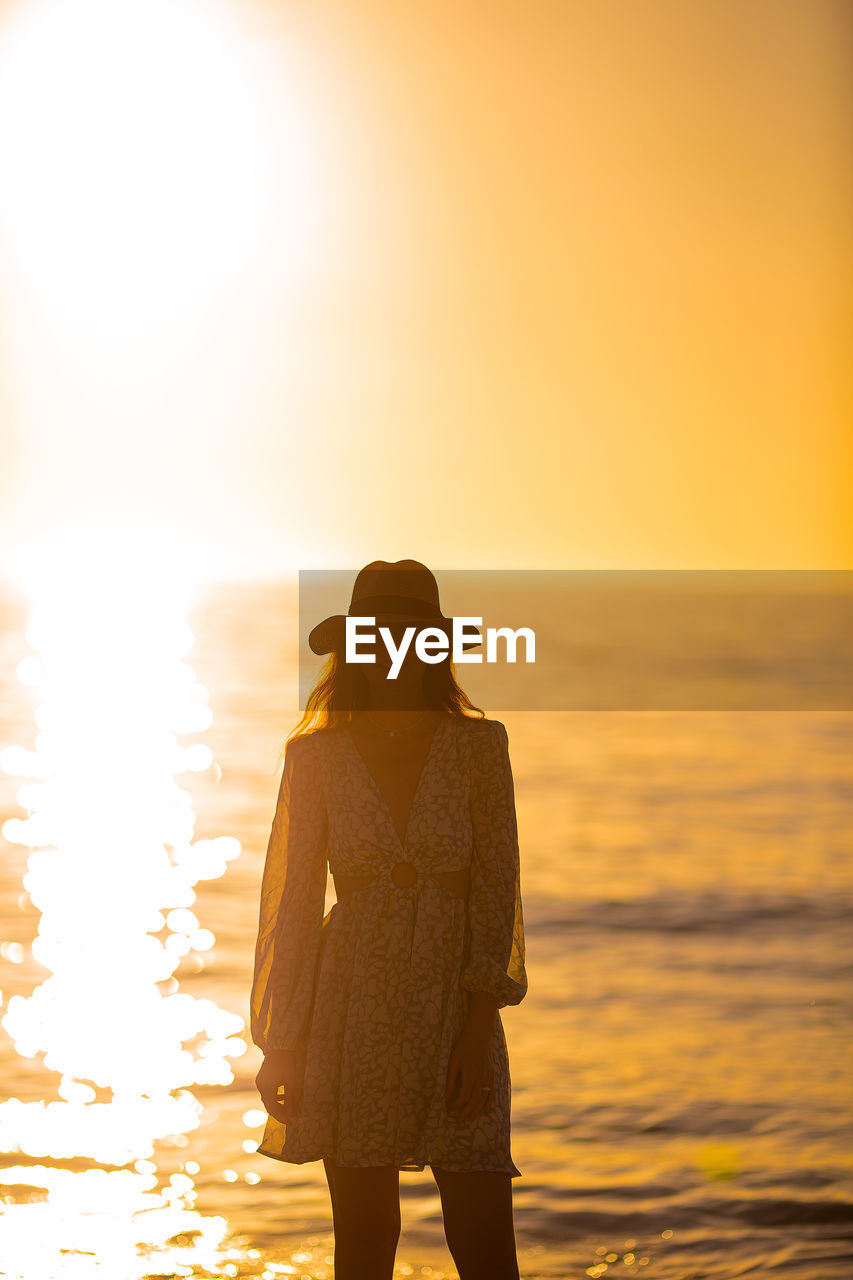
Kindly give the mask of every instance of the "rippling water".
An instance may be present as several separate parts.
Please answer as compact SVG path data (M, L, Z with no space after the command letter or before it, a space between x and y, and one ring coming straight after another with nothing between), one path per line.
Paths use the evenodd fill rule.
M853 967L853 713L768 712L511 714L484 708L507 723L516 781L530 989L524 1004L503 1013L512 1069L516 1224L522 1275L527 1278L639 1273L667 1280L748 1275L816 1280L853 1275L853 1151L850 984ZM209 692L214 725L197 738L212 749L217 766L184 782L195 811L195 839L236 836L244 850L217 879L198 882L193 912L217 942L203 961L177 970L180 989L246 1018L260 875L275 800L277 751L295 719L291 592L269 584L216 590L190 617L197 643L188 660ZM184 1173L194 1186L193 1216L176 1212L174 1238L218 1226L216 1247L165 1268L145 1233L145 1205L131 1219L137 1259L152 1247L150 1264L122 1274L331 1275L329 1200L320 1163L291 1167L254 1154L257 1050L233 1060L234 1082L193 1089L202 1109L199 1127L175 1143L158 1141L151 1161L161 1179ZM123 1176L86 1155L59 1160L5 1143L0 1158L0 1231L54 1233L53 1268L9 1269L9 1276L102 1275L66 1179ZM0 973L4 1010L13 994L27 995L47 975L29 953L40 919L21 888L29 850L4 842L0 884L3 922ZM404 1228L398 1254L400 1275L455 1276L443 1240L437 1190L427 1171L401 1174ZM16 679L15 666L27 652L21 603L6 592L0 678L5 745L33 746L35 695ZM7 1094L25 1100L55 1099L58 1077L0 1033L0 1064ZM21 818L17 780L0 774L0 822Z

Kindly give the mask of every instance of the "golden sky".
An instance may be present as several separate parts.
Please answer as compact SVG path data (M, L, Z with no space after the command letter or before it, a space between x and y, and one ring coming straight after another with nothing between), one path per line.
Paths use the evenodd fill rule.
M851 21L846 3L821 0L569 0L473 3L228 3L224 0L110 0L67 1L62 22L52 0L21 0L0 10L0 107L32 122L15 140L3 125L0 148L16 186L0 200L2 527L7 548L59 534L81 516L104 531L131 518L189 542L223 571L266 572L414 556L438 568L853 568L853 461L847 352L853 127L847 70Z

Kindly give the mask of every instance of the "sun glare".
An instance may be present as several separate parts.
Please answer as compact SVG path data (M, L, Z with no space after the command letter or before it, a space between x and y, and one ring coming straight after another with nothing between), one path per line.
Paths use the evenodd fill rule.
M7 528L9 545L28 542L35 529L57 528L82 512L100 512L102 529L128 509L156 530L166 512L181 543L183 531L210 533L223 547L265 545L252 496L240 497L226 443L269 413L269 380L281 361L271 348L272 314L323 261L328 185L323 180L323 127L307 40L296 31L290 41L265 39L246 7L220 0L21 0L0 15L0 284L5 314L3 412L16 440L17 487Z
M180 285L201 304L206 286L260 268L283 211L274 188L280 178L298 180L311 157L304 116L297 101L282 121L283 97L288 85L271 49L240 27L234 8L213 0L27 0L7 14L0 29L0 142L4 176L3 232L14 274L51 300L86 301L89 323L118 303L124 314L134 302L142 330L153 308L166 329L175 319L162 311L164 289L181 311ZM288 238L304 253L311 191L302 190L289 206ZM290 91L298 94L295 66L286 70Z

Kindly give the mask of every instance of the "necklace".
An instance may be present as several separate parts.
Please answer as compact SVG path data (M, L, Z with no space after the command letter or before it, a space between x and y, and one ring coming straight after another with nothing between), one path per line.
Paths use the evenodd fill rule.
M399 733L409 731L424 719L429 713L429 708L423 712L413 721L406 725L399 728L389 729L374 723L375 728L380 732L391 738L395 737ZM362 712L368 719L372 719L369 712Z

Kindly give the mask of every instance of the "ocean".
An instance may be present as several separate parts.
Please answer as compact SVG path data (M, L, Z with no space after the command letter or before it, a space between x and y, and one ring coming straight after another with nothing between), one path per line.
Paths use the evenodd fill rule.
M853 1276L853 1054L851 1048L853 953L853 711L508 711L486 706L508 729L518 811L529 991L522 1005L502 1011L511 1064L515 1218L521 1274L527 1280L640 1273L652 1280L729 1280L742 1276L811 1280ZM262 1059L238 1021L247 1023L260 879L277 790L279 749L296 720L293 590L274 581L216 587L188 613L193 644L180 660L209 696L210 724L186 737L209 748L210 764L179 776L184 827L195 841L230 840L220 874L196 881L181 963L159 992L183 993L232 1014L226 1077L186 1086L176 1065L174 1093L195 1117L192 1127L146 1139L146 1108L109 1089L121 1066L104 1065L100 1079L60 1026L62 1004L41 1011L57 1046L49 1068L20 1010L51 971L32 952L52 883L83 858L69 835L47 879L27 884L30 849L16 840L34 781L13 772L56 722L56 689L34 681L26 602L7 585L2 588L0 794L2 938L0 949L0 1068L5 1087L0 1119L0 1274L22 1280L179 1275L331 1277L331 1216L322 1163L291 1166L257 1155L260 1101L252 1082ZM100 915L81 907L81 931L110 959L108 908L137 892L139 828L155 816L156 785L137 766L136 786L110 827L108 887ZM443 1237L438 1191L428 1170L400 1175L403 1224L397 1275L455 1277ZM144 1058L144 1028L124 1016L105 985L87 1043L118 1041L124 1059ZM133 1159L107 1158L96 1106L137 1107ZM73 704L83 743L87 708L116 700L87 669ZM49 1102L74 1105L76 1145L51 1137ZM153 739L129 765L164 747ZM98 798L98 756L87 775Z

